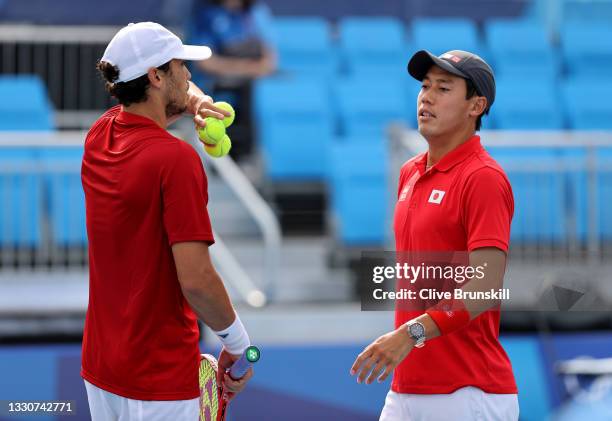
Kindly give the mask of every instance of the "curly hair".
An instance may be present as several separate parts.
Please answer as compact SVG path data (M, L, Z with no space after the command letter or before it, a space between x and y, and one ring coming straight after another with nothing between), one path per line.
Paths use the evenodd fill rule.
M148 97L147 92L150 84L147 73L133 80L126 82L115 82L119 77L119 71L118 67L107 62L103 61L99 61L95 67L100 73L105 82L106 91L112 96L116 98L121 105L128 106L134 103L138 103L146 101ZM170 73L170 61L156 68L162 71Z

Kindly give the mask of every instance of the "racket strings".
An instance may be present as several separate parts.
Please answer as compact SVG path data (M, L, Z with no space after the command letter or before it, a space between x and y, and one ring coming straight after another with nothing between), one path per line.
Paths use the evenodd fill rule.
M216 421L219 409L219 405L218 392L216 384L216 367L214 367L212 362L205 358L201 361L199 373L200 395L200 421Z

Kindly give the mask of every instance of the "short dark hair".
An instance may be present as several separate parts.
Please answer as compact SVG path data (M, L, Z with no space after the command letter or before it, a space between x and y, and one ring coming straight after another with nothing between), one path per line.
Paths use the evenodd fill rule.
M476 87L473 82L469 79L465 79L466 83L466 100L471 98L475 96L483 96L478 91ZM476 121L475 127L475 131L479 131L481 128L483 115L489 113L487 108L483 113L479 115ZM488 103L487 106L488 108Z
M110 95L116 98L121 105L128 106L134 103L138 103L146 101L148 97L147 92L150 84L147 73L133 80L126 82L115 83L119 76L119 71L118 67L104 61L99 61L96 66L97 69L101 74L105 82L105 88ZM170 60L162 65L156 68L162 71L170 72Z

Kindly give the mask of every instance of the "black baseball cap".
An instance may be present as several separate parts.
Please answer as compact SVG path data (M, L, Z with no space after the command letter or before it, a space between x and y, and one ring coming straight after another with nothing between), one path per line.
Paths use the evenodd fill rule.
M484 113L488 113L495 99L496 88L493 70L482 58L475 54L460 50L454 50L446 52L438 57L425 50L421 50L414 54L410 60L407 67L409 74L421 82L433 64L450 73L469 80L473 83L479 95L487 98L487 108Z

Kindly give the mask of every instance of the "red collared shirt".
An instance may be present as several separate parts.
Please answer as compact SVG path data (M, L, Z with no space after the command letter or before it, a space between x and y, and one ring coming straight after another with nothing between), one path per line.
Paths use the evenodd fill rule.
M175 243L187 241L214 242L207 209L207 180L198 154L190 145L171 135L148 118L121 111L115 106L94 123L86 138L82 167L82 179L86 201L86 218L89 246L90 278L89 300L82 347L82 376L91 383L112 393L137 400L184 400L198 397L199 335L196 316L184 297L178 280L171 247Z
M474 136L440 159L436 165L426 171L427 154L422 154L406 162L401 169L394 223L397 252L439 252L443 251L470 252L481 247L495 247L507 252L514 205L511 187L503 170L482 147L478 136ZM465 386L477 387L488 393L518 393L510 362L499 341L499 311L488 311L473 320L465 327L446 335L427 341L424 348L414 348L406 359L395 370L391 389L398 393L447 394ZM398 309L396 313L396 328L423 312Z

